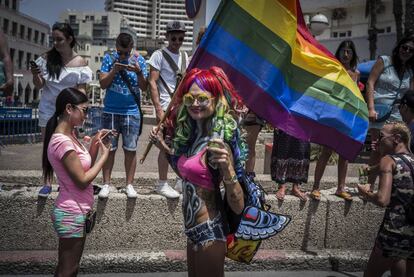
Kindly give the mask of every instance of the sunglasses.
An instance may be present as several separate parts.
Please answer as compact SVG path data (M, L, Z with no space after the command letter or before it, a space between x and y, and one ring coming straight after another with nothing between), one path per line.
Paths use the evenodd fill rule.
M117 54L120 56L129 56L130 55L130 51L123 51L117 50Z
M406 52L410 53L414 53L414 48L407 45L401 45L401 49Z
M172 38L171 36L171 41L173 42L177 41L177 38L179 42L183 42L184 38L185 37L179 36L181 37L177 37L173 36Z
M76 105L71 105L74 107L78 109L83 112L84 115L87 115L89 110L89 107L84 107L82 108Z
M196 99L200 107L205 107L209 104L211 99L214 99L214 97L211 97L204 93L201 93L197 95L194 95L190 93L188 93L183 96L183 102L185 106L189 107L193 105Z

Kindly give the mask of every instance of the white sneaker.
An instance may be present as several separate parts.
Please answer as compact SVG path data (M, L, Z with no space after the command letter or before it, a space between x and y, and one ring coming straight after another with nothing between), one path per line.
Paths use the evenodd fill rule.
M99 198L104 199L108 198L110 192L110 188L108 184L104 184L102 187L102 188L98 195Z
M174 189L180 194L182 194L183 188L183 180L181 178L177 177L176 179L176 183Z
M137 198L137 193L131 184L127 185L127 186L125 190L125 192L128 198Z
M179 198L180 194L172 188L169 186L167 182L162 182L164 183L157 183L156 186L156 192L161 195L167 198L172 199Z

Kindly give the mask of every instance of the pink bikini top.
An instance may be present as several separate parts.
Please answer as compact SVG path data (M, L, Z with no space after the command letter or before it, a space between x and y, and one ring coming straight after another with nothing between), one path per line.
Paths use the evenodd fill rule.
M206 151L207 147L203 149L193 156L189 157L182 155L179 159L177 163L177 167L183 179L190 182L195 185L207 190L213 191L215 188L212 178L212 176L207 166L202 163L201 158Z

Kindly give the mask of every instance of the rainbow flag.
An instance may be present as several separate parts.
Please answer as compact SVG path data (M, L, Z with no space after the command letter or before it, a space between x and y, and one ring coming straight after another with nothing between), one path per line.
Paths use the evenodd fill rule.
M199 47L193 57L189 69L194 67L205 68L212 66L222 67L249 108L274 126L300 139L328 146L349 160L353 160L362 148L368 128L368 113L366 104L356 84L349 76L346 71L330 52L316 41L306 28L298 0L227 0L222 1Z

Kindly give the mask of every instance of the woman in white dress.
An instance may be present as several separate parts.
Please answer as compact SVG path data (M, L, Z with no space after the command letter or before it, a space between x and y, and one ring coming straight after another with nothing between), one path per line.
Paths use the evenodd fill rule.
M72 87L86 93L86 84L92 80L92 71L87 65L86 61L73 50L76 43L76 39L73 31L69 24L65 23L55 23L52 28L53 47L43 55L36 60L35 63L31 63L31 71L33 75L33 82L36 88L41 91L41 97L39 105L39 125L41 129L43 140L46 124L55 112L55 103L57 95L65 88ZM50 180L45 180L45 184L39 192L39 196L43 197L47 197L51 191Z

